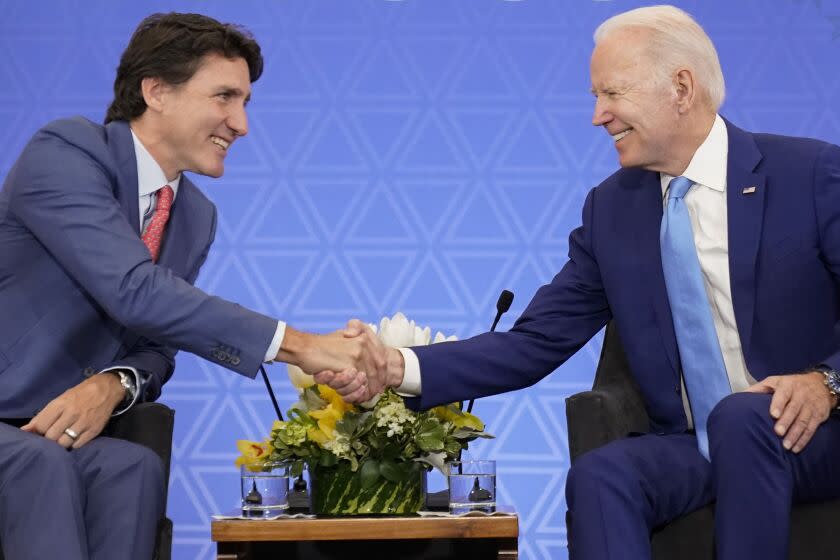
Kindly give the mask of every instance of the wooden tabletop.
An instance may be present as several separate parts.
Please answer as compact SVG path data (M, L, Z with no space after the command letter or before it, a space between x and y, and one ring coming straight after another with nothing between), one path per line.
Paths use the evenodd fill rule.
M518 538L518 516L512 516L472 517L358 517L334 518L254 520L214 520L211 524L211 539L216 542L297 541L366 540L489 538Z

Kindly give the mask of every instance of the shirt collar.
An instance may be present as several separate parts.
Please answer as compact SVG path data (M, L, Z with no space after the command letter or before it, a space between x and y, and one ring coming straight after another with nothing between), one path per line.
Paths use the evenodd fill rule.
M134 146L137 165L138 181L138 193L140 197L148 196L155 192L167 184L172 188L174 194L173 201L177 195L181 174L171 181L167 181L164 173L162 169L132 130L132 137Z
M728 133L725 123L720 115L716 115L713 125L707 137L699 147L692 158L688 166L682 175L693 182L721 192L725 192L727 173L728 147ZM660 173L663 193L673 177L664 173Z

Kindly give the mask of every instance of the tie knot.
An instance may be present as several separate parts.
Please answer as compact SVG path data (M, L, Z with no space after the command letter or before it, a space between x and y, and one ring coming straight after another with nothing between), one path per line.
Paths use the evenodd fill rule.
M156 209L160 210L169 211L174 197L174 192L172 188L168 185L165 185L157 191L157 202Z
M683 198L694 183L689 179L683 176L679 176L671 180L668 187L669 193L669 199Z

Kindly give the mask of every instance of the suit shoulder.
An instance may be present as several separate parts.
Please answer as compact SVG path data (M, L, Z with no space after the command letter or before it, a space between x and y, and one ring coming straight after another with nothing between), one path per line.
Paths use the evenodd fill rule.
M89 158L106 168L110 168L111 155L108 149L108 142L105 128L83 117L72 117L53 121L47 124L37 131L28 145L25 151L30 150L36 152L39 158L46 156L44 160L60 162L64 165L69 164L68 158L72 158L74 152L83 157Z
M793 161L812 161L828 149L839 150L838 146L822 140L806 137L797 137L766 133L753 133L753 137L760 151L770 161L780 160L786 162Z
M106 144L105 128L83 117L80 116L55 120L42 127L34 136L53 136L58 137L67 142L80 147L93 148L99 145L104 148Z
M595 188L599 194L607 195L614 194L619 191L630 189L636 189L640 187L652 172L637 168L620 168L615 172L600 183Z

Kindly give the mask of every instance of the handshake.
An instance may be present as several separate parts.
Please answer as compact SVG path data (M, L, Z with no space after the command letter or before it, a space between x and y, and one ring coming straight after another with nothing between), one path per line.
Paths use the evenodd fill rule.
M347 403L357 403L367 401L390 387L396 388L402 384L404 373L404 358L396 348L386 346L365 323L356 319L349 321L346 328L326 335L307 334L287 326L286 334L276 360L296 365L306 373L313 375L317 383L328 385L339 393Z

